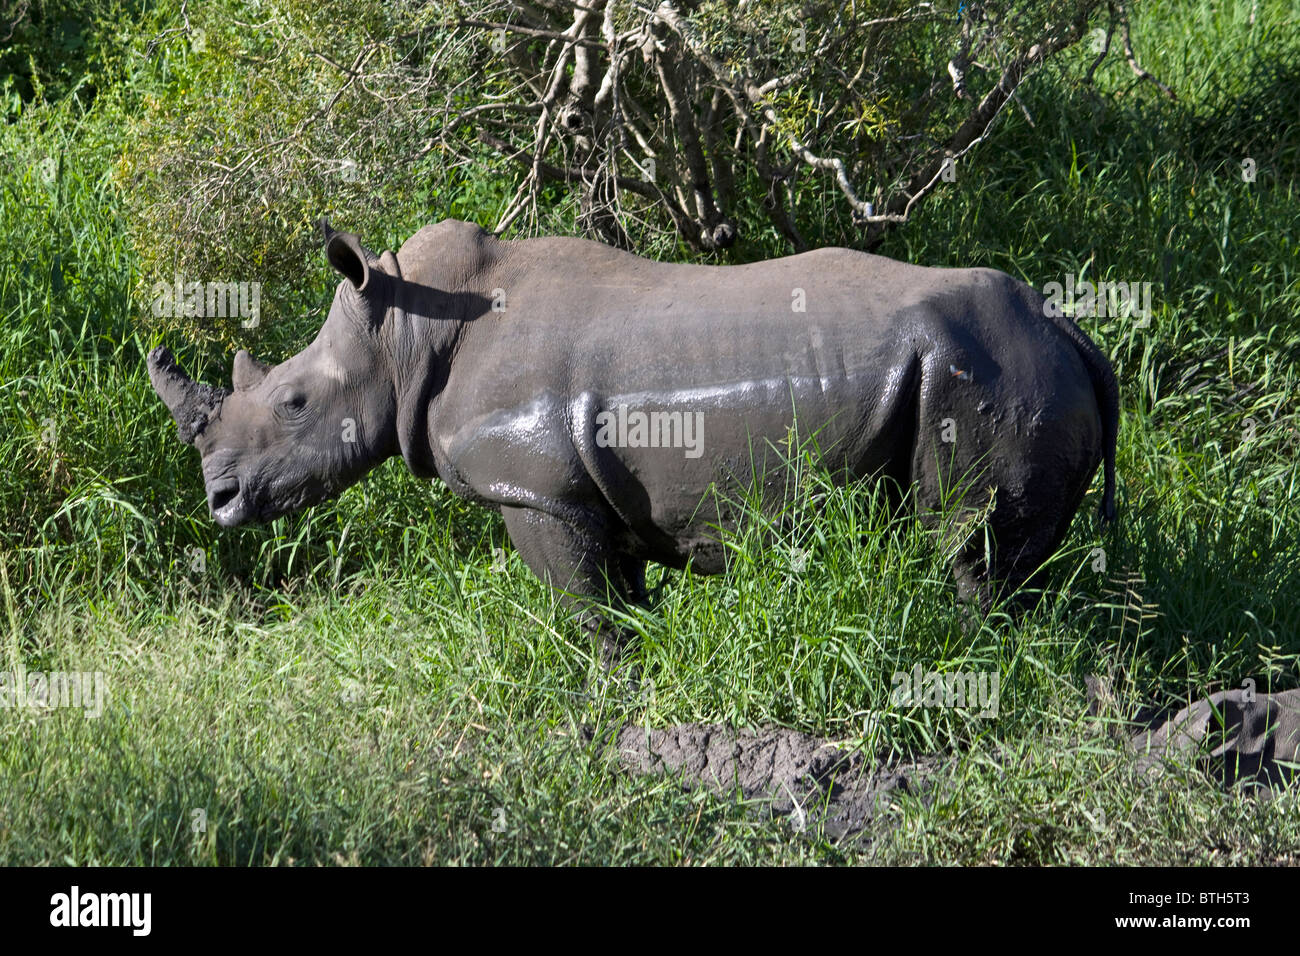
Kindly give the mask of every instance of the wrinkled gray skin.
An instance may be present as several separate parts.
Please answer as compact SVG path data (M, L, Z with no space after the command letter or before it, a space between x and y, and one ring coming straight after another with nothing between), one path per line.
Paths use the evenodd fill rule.
M1106 359L1068 319L1045 317L1042 297L1023 283L993 270L923 268L849 250L830 248L761 263L723 267L656 263L591 241L563 237L501 241L474 225L450 219L421 229L397 253L369 253L353 235L326 229L326 256L342 276L327 320L312 345L273 369L237 352L231 392L191 383L164 348L149 354L150 379L178 423L180 438L199 448L211 514L223 527L264 520L331 498L391 455L400 454L415 475L441 478L455 493L498 510L525 563L575 603L643 600L645 561L714 574L725 566L716 528L734 525L733 508L720 502L758 479L766 502L777 506L787 491L776 450L798 418L798 438L814 437L822 462L847 480L875 476L916 493L910 502L923 517L940 507L942 489L962 489L971 508L983 505L997 488L989 525L996 545L989 568L982 533L959 548L952 566L962 594L986 606L997 589L1037 585L1039 565L1060 543L1100 461L1106 460L1103 517L1113 517L1116 383ZM596 415L622 406L632 411L702 413L702 455L689 458L681 447L601 447ZM591 614L610 654L617 651L617 634ZM343 441L347 419L357 440Z

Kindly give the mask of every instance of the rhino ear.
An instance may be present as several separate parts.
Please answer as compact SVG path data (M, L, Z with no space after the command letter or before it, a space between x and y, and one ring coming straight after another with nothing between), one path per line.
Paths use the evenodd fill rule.
M322 220L322 226L325 236L325 248L328 261L336 270L349 280L357 291L364 291L369 281L370 275L369 260L375 257L361 245L355 234L332 230L326 221Z
M260 384L271 368L252 357L248 351L240 349L235 355L233 369L233 383L235 391L244 391L255 387Z

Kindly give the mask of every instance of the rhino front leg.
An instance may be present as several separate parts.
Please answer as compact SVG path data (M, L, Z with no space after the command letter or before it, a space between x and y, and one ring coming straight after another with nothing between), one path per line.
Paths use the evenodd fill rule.
M602 664L607 671L618 665L631 637L628 632L615 626L600 609L599 604L624 605L645 601L645 563L615 550L599 522L588 525L562 519L536 509L503 506L501 510L510 539L529 568L543 581L560 593L562 603L576 613L584 628L600 639Z

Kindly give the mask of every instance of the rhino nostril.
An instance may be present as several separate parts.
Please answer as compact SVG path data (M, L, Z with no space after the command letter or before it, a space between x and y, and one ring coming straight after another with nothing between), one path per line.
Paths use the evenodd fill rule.
M210 510L215 513L230 504L239 494L239 482L232 482L213 489L210 498Z

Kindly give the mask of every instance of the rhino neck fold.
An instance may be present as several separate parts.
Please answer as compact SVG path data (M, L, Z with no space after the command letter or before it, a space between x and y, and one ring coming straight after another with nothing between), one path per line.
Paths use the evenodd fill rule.
M390 354L396 403L396 431L400 452L409 470L419 478L437 478L439 473L430 439L429 420L431 406L443 389L463 326L464 296L459 293L448 293L406 281L398 281L388 317Z

